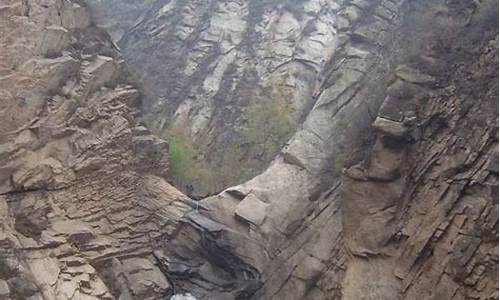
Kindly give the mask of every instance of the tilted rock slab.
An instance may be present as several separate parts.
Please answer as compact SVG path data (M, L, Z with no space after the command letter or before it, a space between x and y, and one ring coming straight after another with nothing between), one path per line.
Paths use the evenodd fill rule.
M90 15L81 2L64 0L1 2L0 38L0 198L0 299L159 299L173 294L172 285L158 266L152 246L174 231L180 218L189 207L189 200L163 179L168 170L167 156L168 145L154 136L137 121L141 96L139 91L127 83L123 63L106 34L90 25Z
M124 78L126 71L114 45L100 29L90 27L81 5L75 1L50 0L43 2L10 0L0 11L0 81L2 124L0 128L0 299L160 299L167 298L228 299L498 299L498 67L498 32L491 14L499 8L494 1L477 2L413 1L346 1L326 6L333 10L336 33L335 54L325 60L325 70L300 127L265 171L249 181L195 203L163 180L168 171L167 144L156 138L137 121L140 93ZM239 2L220 8L204 38L210 42L221 32L239 42L240 22L228 17L249 3ZM196 21L188 16L174 33L182 38ZM279 21L289 25L295 21L285 12ZM189 2L185 11L190 16L198 2ZM160 11L167 15L172 8L165 2ZM274 50L287 52L279 42ZM58 43L43 43L46 36Z
M498 161L497 92L498 31L489 11L495 11L495 3L455 6L440 2L353 1L340 8L341 16L354 17L337 25L345 30L328 74L306 120L266 171L247 182L201 201L200 208L186 215L187 220L174 240L166 242L161 255L166 267L176 266L169 273L175 286L203 299L498 299L498 201L498 172L495 167ZM389 19L378 14L392 6L394 17ZM255 211L250 209L250 202L257 203ZM475 53L473 60L467 53ZM460 46L453 46L458 39Z

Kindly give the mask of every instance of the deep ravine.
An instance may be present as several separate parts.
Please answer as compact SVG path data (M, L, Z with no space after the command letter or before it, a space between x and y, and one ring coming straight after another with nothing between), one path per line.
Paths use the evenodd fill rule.
M428 300L498 299L498 1L362 0L246 1L224 0L196 1L4 0L0 4L0 299L121 299L222 300L226 299L313 300Z

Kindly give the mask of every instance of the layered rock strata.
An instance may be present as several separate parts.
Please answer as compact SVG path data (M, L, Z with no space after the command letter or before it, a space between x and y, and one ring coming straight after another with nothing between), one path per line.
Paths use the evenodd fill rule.
M343 42L338 32L355 18L359 18L360 10L345 11L345 16L341 17L342 1L321 0L299 1L180 1L160 0L147 3L115 0L109 1L89 0L98 24L108 30L123 52L124 56L154 96L145 106L148 121L156 131L178 141L180 148L193 152L195 158L171 162L180 165L180 170L172 172L178 183L187 193L192 190L185 185L191 184L194 194L213 193L251 178L264 169L300 125L314 105L330 61ZM379 11L391 17L393 13L390 7ZM200 170L188 172L185 167Z
M106 34L91 26L88 12L81 2L61 0L34 1L8 0L0 4L0 223L0 299L159 299L172 295L172 286L157 264L152 247L175 230L178 221L189 206L189 200L163 179L168 170L167 156L168 145L154 136L137 121L141 97L140 91L128 84L126 68Z
M165 181L169 168L166 143L153 136L139 121L142 95L130 82L134 81L113 43L103 31L92 26L87 8L80 1L56 0L35 1L8 0L0 6L0 68L1 101L0 152L0 298L5 299L345 299L498 299L498 4L493 1L369 1L317 2L323 5L336 34L331 56L326 55L314 94L303 101L309 103L300 126L265 171L247 182L195 203ZM143 14L142 9L162 3L162 13L176 15L181 7L203 3L152 2L133 6L132 16ZM217 12L233 11L247 2L210 3ZM224 18L225 22L210 22L218 33L240 28ZM115 39L120 24L109 27ZM147 17L134 28L139 28L154 19ZM263 10L261 16L273 15L276 10ZM307 6L280 5L285 10ZM194 13L186 7L179 12ZM204 68L194 70L209 75Z
M184 216L188 220L173 241L165 243L162 260L175 285L203 299L498 299L498 192L498 70L498 33L493 13L498 9L495 3L448 3L432 1L402 2L353 2L342 7L341 12L357 11L360 19L344 29L344 43L340 44L321 92L303 125L266 171L244 184L227 189L219 195L202 200L199 209ZM389 21L376 13L391 5L397 14Z

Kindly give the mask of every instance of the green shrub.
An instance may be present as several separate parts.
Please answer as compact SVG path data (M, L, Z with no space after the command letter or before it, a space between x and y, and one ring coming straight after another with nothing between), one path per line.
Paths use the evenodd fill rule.
M172 175L176 177L183 178L187 176L189 172L189 170L193 168L194 160L195 155L196 157L196 152L191 142L184 135L179 132L169 131L167 139L169 143L170 170Z
M193 186L196 192L203 194L216 192L219 187L217 185L217 173L210 168L205 160L199 148L186 129L180 126L173 126L166 131L166 139L169 144L169 150L170 172L177 186L187 192L193 192L186 189L188 185Z

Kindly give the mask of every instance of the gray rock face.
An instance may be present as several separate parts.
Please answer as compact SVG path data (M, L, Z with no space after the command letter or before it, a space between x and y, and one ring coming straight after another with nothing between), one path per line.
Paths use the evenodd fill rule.
M169 146L139 122L141 97L122 59L106 33L94 26L81 1L53 0L40 1L8 0L0 6L0 299L14 299L346 299L444 299L498 299L498 52L497 1L309 1L288 3L269 1L257 6L254 1L122 1L90 1L101 24L105 24L133 67L152 76L143 83L157 89L165 79L163 103L147 113L161 125L169 115L170 165L166 156ZM181 154L211 153L214 157L225 157L234 136L277 137L260 152L271 160L269 167L253 178L195 203L165 181L167 174L194 165ZM286 96L272 89L281 75L295 85ZM189 142L202 136L221 148L194 147ZM152 54L162 55L171 76L152 72L161 66ZM120 23L108 18L106 9L114 9L118 16L128 12L127 21ZM151 49L131 47L146 36L152 38ZM281 119L283 111L298 125L283 134L290 123ZM147 51L166 48L167 52ZM246 113L255 116L244 121Z
M98 24L110 31L128 62L155 95L146 105L149 112L147 118L157 131L182 141L181 148L195 148L193 165L181 164L183 168L199 168L210 172L178 172L179 184L191 183L198 192L214 192L246 180L260 172L278 152L299 126L314 104L315 98L321 91L320 85L325 76L326 67L342 42L338 32L342 1L325 0L295 1L176 1L164 0L130 3L114 0L109 1L89 0Z
M123 62L104 33L91 26L88 11L76 1L49 0L45 1L2 1L0 7L0 299L158 299L172 294L172 286L157 264L152 246L171 230L189 207L187 198L163 179L168 170L167 154L169 146L138 123L140 92L127 82Z
M345 35L338 47L327 77L323 80L322 89L303 124L265 171L247 182L201 201L202 210L192 212L176 236L159 251L175 286L201 299L448 299L498 298L496 254L498 229L496 223L498 174L486 166L497 158L497 81L482 80L489 77L497 78L498 31L488 12L498 9L493 2L469 6L432 1L402 2L370 2L356 1L341 7L340 11L353 18L338 22ZM395 14L390 21L383 17L389 6ZM219 272L203 273L207 263ZM172 272L168 269L173 260L177 266ZM227 290L228 275L234 288ZM179 276L178 268L190 276ZM464 75L463 70L470 70L471 76ZM471 61L469 51L477 56Z

